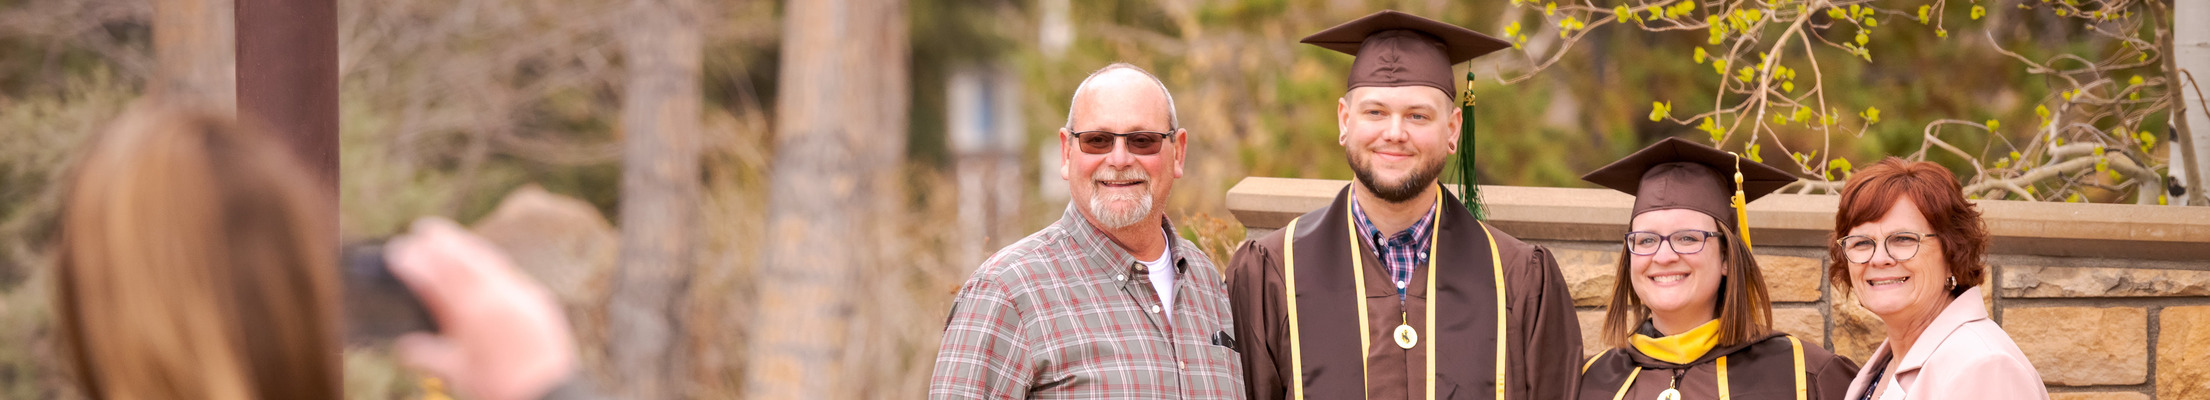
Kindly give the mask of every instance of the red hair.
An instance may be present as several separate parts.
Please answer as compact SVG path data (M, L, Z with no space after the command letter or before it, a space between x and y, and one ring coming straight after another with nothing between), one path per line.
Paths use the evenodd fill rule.
M1948 292L1953 298L1986 280L1986 269L1983 262L1988 236L1979 210L1965 198L1959 182L1948 169L1932 162L1913 162L1890 157L1857 173L1849 179L1841 193L1840 208L1837 212L1833 231L1830 237L1828 277L1835 289L1848 294L1849 265L1841 247L1834 242L1847 235L1850 229L1882 218L1902 199L1909 199L1924 215L1938 239L1949 274L1956 279L1956 286Z

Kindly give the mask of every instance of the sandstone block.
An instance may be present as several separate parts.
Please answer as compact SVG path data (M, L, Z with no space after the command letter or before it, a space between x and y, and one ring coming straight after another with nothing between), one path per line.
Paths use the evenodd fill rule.
M2004 329L2019 346L2046 382L2054 386L2129 385L2145 383L2148 362L2146 309L2133 307L2035 307L2031 308L2007 308L2004 312Z
M2210 296L2210 271L2165 270L2112 268L2078 268L2031 266L2005 266L2000 277L2000 289L2004 297L2037 298L2081 297L2151 297Z
M1584 361L1589 357L1610 348L1604 344L1600 333L1606 311L1600 309L1593 311L1579 311L1575 313L1579 323L1582 336L1583 350L1582 357Z
M2148 400L2149 398L2146 394L2135 392L2073 392L2069 393L2054 393L2050 394L2050 400Z
M1815 302L1821 299L1820 284L1824 280L1823 261L1818 258L1766 255L1757 255L1756 259L1774 302Z
M1793 335L1801 340L1808 346L1824 346L1826 336L1825 331L1825 317L1818 308L1795 307L1776 307L1773 311L1774 329Z
M1836 290L1836 299L1829 304L1832 320L1831 338L1834 352L1861 363L1870 363L1869 357L1886 337L1886 326L1882 320L1861 306L1855 297Z
M1553 248L1553 255L1558 260L1562 275L1576 306L1605 306L1609 304L1616 279L1616 266L1620 253L1616 251L1603 251Z
M2210 348L2210 306L2188 306L2184 307L2165 307L2159 315L2156 389L2158 399L2195 399L2210 398L2210 351L2204 351Z

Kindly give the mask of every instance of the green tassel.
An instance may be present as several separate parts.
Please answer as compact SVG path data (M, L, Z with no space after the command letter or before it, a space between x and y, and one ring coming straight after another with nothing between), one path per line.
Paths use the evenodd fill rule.
M1469 212L1478 220L1485 220L1486 216L1475 179L1477 175L1474 163L1476 113L1475 112L1475 99L1472 90L1475 77L1475 73L1470 72L1466 74L1466 90L1462 97L1462 118L1461 135L1459 139L1458 182L1461 186L1460 198Z

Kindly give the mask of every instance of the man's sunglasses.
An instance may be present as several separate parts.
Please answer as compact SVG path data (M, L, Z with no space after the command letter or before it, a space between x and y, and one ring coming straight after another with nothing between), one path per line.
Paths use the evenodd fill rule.
M1126 133L1119 133L1104 131L1084 131L1071 133L1081 150L1088 154L1107 154L1112 151L1117 138L1125 138L1127 150L1132 154L1139 155L1155 155L1164 147L1166 142L1172 138L1172 133L1148 131L1138 131Z

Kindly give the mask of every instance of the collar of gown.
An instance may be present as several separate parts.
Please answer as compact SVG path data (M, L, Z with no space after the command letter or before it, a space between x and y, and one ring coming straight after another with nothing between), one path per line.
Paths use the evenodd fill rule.
M1657 360L1675 364L1689 364L1701 358L1718 344L1717 333L1719 321L1715 319L1683 333L1654 338L1639 332L1630 338L1632 345L1644 355Z

